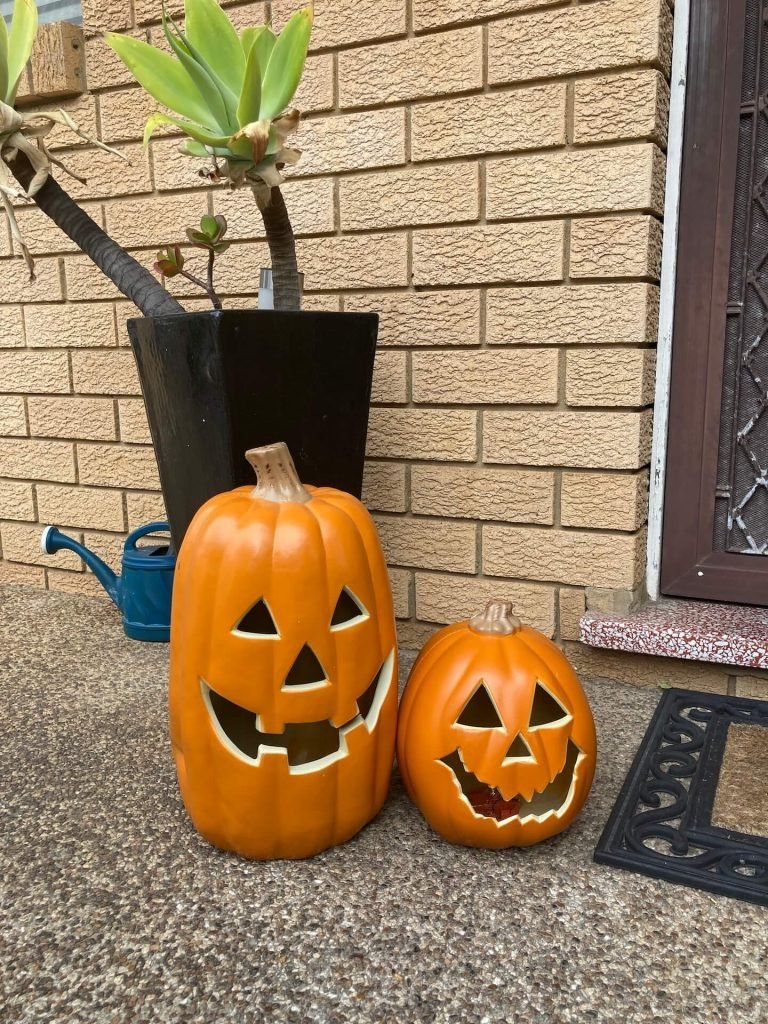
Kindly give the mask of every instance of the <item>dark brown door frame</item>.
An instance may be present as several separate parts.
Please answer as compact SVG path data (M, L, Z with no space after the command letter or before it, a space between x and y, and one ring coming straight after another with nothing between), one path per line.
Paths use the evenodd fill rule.
M692 0L690 42L683 152L677 271L660 590L665 594L752 604L768 604L768 559L713 551L715 503L731 240L734 205L746 9L744 0Z

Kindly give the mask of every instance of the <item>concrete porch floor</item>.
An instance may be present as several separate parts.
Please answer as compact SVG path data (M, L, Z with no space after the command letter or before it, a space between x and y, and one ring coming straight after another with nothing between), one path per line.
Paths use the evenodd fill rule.
M768 917L764 909L592 864L592 851L659 694L616 684L588 682L602 746L595 789L583 818L565 835L531 850L496 853L450 847L430 831L395 779L390 800L379 818L347 845L307 862L248 863L210 848L193 832L178 796L166 734L166 648L127 641L112 606L97 599L0 586L0 656L5 701L0 750L0 1020L20 1024L164 1024L282 1022L286 1024L496 1022L535 1024L757 1023L766 1021Z

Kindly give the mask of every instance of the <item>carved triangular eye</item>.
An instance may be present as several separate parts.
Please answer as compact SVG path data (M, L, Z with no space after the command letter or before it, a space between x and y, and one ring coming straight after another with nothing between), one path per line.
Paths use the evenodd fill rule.
M465 706L457 719L456 724L465 727L482 729L503 728L503 724L492 698L484 682L481 682Z
M363 605L348 588L344 587L339 596L331 620L331 630L342 629L368 618L368 614Z
M510 746L506 754L505 759L512 760L528 758L532 756L531 751L522 735L519 733Z
M554 724L570 717L568 712L559 702L541 683L537 682L532 707L529 727L533 729Z
M246 614L237 625L234 632L254 636L261 636L278 637L279 633L271 613L265 601L261 598Z

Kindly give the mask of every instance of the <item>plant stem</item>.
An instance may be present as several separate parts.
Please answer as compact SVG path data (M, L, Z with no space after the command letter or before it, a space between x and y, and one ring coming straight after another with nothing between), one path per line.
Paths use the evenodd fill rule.
M115 285L122 294L136 305L146 317L184 313L184 309L151 273L114 241L91 219L53 178L49 177L33 200L37 205ZM35 171L24 153L19 153L9 164L11 171L25 190L29 187Z
M208 284L200 278L186 270L179 270L179 274L206 292L215 309L222 310L222 304L211 283ZM212 269L210 259L209 260L209 266L208 281L212 282ZM210 256L212 259L213 255L211 252Z
M265 206L259 205L263 219L272 262L274 298L274 310L301 310L301 291L294 236L285 202L279 187L275 186L271 189L269 203Z

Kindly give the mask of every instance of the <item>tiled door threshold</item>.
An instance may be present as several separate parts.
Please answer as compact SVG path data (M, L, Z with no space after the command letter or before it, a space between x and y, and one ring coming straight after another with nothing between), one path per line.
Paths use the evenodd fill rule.
M593 647L668 657L733 665L756 669L768 669L768 608L694 601L663 599L655 603L648 603L629 613L619 614L587 612L580 621L581 641Z

